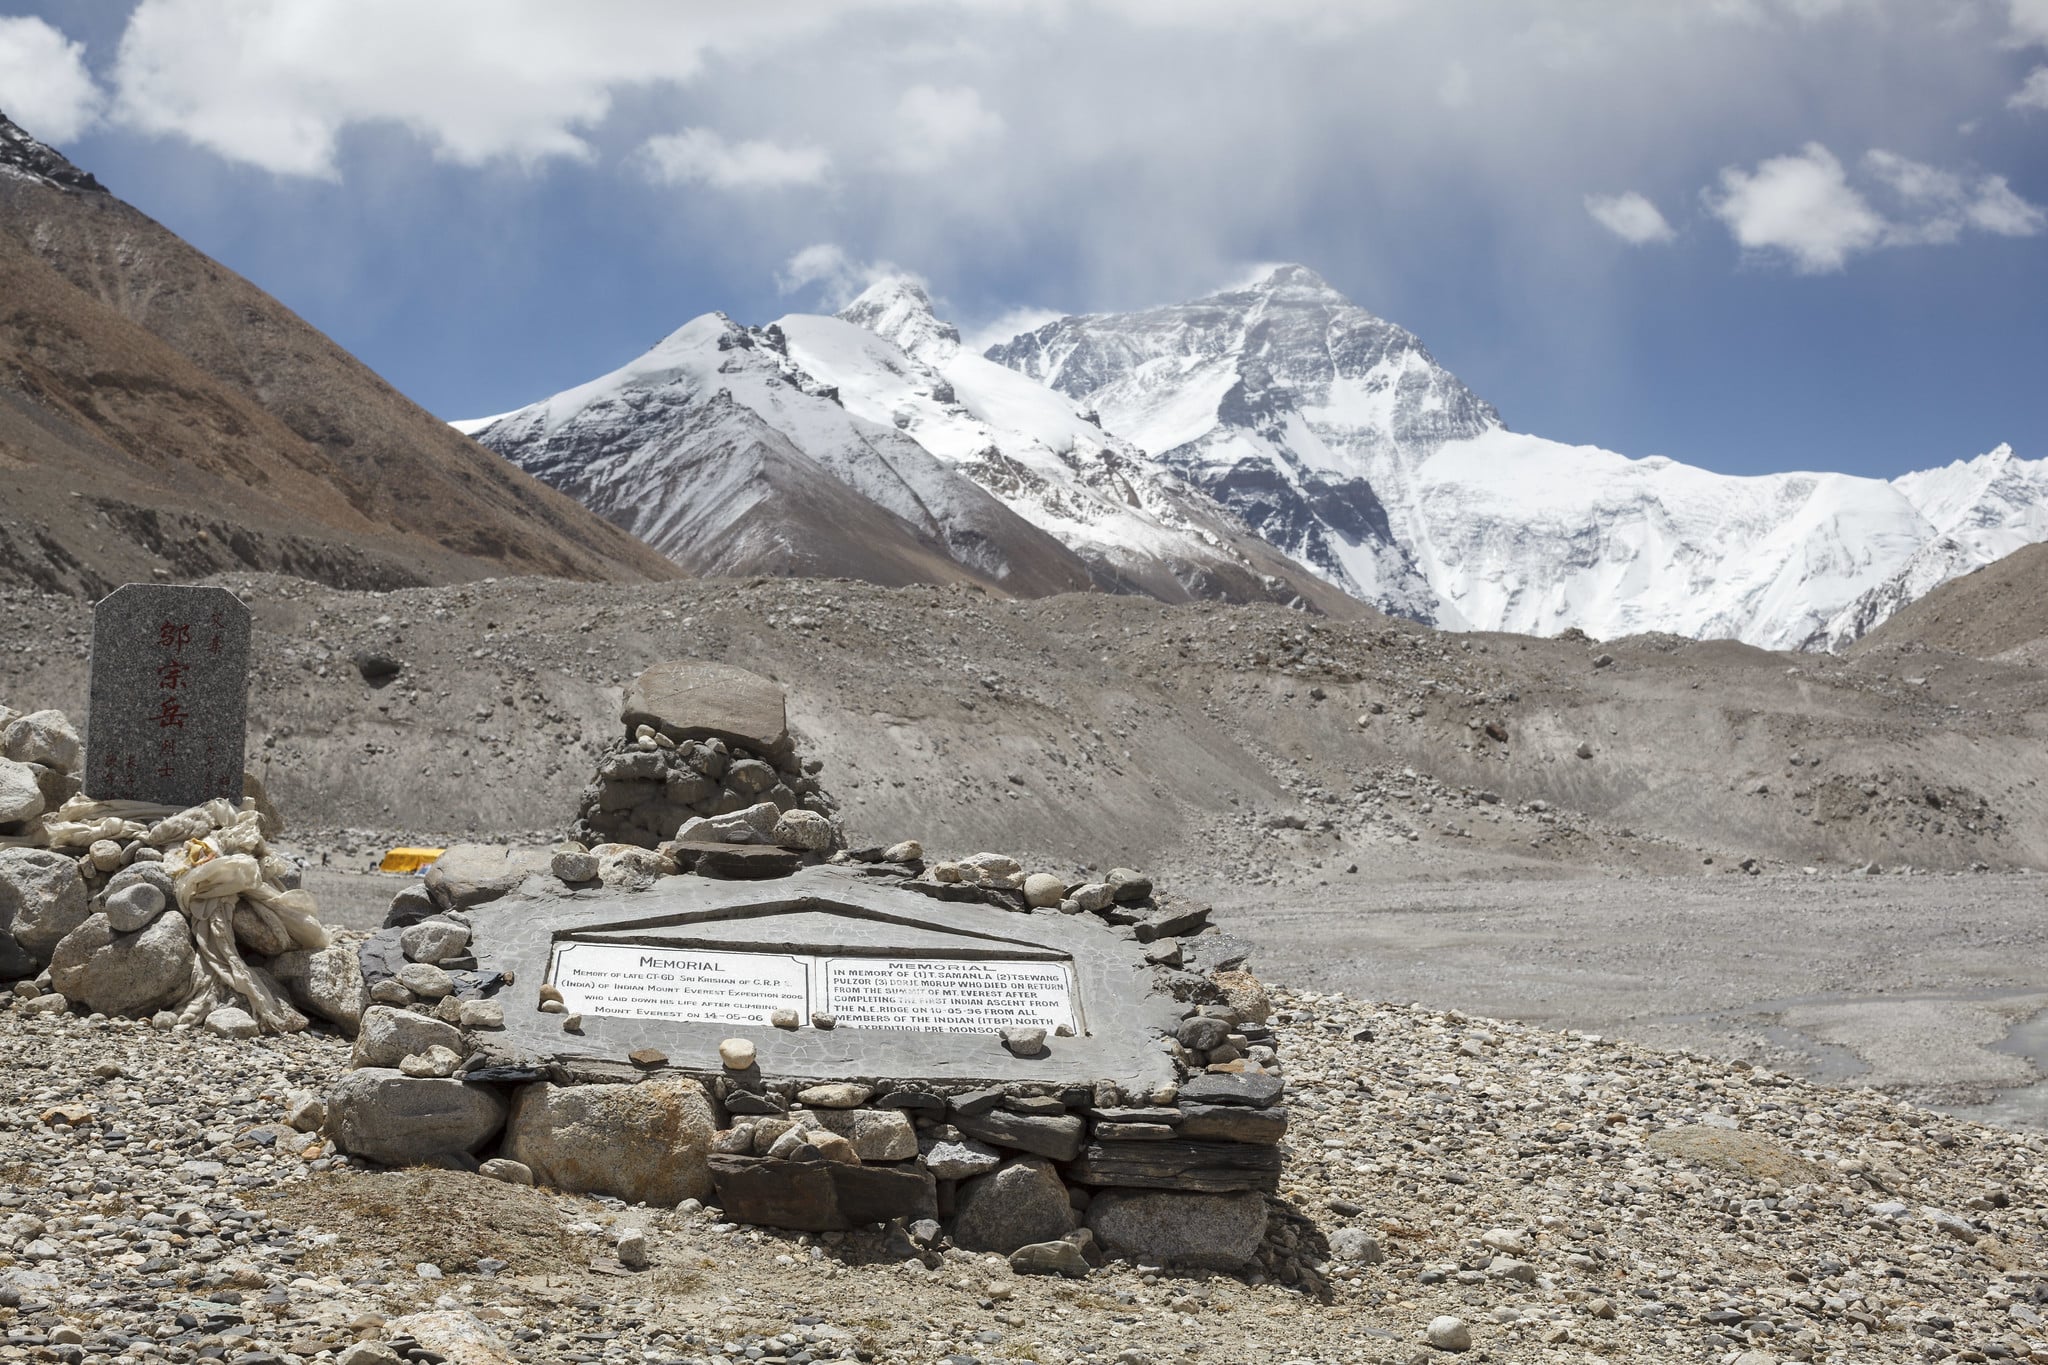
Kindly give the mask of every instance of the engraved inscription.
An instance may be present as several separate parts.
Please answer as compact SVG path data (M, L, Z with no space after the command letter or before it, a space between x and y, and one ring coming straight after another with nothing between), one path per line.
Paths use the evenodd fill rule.
M766 954L690 949L668 949L570 942L555 946L548 979L560 990L568 1010L592 1015L722 1023L766 1023L775 1009L790 1008L807 1022L810 1011L809 960L800 955Z
M899 959L844 957L824 960L826 1006L841 1025L896 1028L923 1032L988 1033L1019 1026L1076 1032L1069 970L1058 962L919 958Z

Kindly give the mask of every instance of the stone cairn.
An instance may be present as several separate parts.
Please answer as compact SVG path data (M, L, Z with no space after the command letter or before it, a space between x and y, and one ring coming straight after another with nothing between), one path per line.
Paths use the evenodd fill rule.
M248 794L239 805L220 798L183 810L137 802L98 802L81 793L81 741L63 712L49 709L22 716L0 706L0 977L31 1012L59 1013L75 1007L94 1013L151 1019L160 1027L201 1026L231 1038L305 1029L310 1014L352 1031L365 1001L354 953L332 944L295 865L269 848L280 822L253 777L244 777Z
M821 818L802 826L817 831L832 809L817 780L821 761L798 762L795 741L787 732L779 689L768 701L751 673L715 663L680 662L657 665L638 676L627 695L622 716L628 732L602 757L594 780L583 792L573 836L588 846L617 842L650 849L667 840L696 836L677 832L693 819L718 820L754 811L749 823L766 843L773 821L758 814L761 805L773 806L776 816L801 811ZM716 706L701 704L715 696Z
M1185 1269L1264 1269L1313 1288L1315 1272L1269 1239L1269 1220L1286 1232L1291 1210L1272 1205L1288 1118L1264 988L1242 967L1250 948L1210 927L1208 907L1159 896L1148 878L1127 868L1079 884L996 853L928 863L918 842L843 850L822 792L733 785L734 752L778 755L782 777L800 772L781 725L780 688L730 669L722 683L755 698L755 733L735 735L729 707L689 690L693 711L653 714L638 683L625 715L630 737L607 758L598 786L644 784L618 820L655 844L567 842L553 850L450 849L423 884L400 892L384 929L361 948L369 995L350 1071L325 1100L326 1128L340 1150L388 1167L432 1163L505 1180L662 1205L711 1200L734 1222L818 1231L882 1224L889 1254L935 1260L945 1246L1003 1253L1023 1272L1082 1276L1108 1256ZM993 1083L898 1076L829 1079L763 1075L752 1040L728 1037L712 1056L675 1059L647 1047L620 1059L524 1057L501 1042L513 982L471 953L480 914L535 874L575 889L647 890L661 877L777 878L824 860L943 902L975 902L1019 913L1093 915L1140 944L1153 989L1181 1002L1179 1024L1156 1041L1178 1079L1132 1095L1111 1084ZM711 782L696 758L721 739L729 762L718 802L772 798L667 825L672 775L686 769ZM570 1034L583 1024L551 984L519 983L515 1008L559 1015ZM1042 1030L1009 1029L1001 1045L1021 1058L1045 1051ZM792 1030L805 1024L787 1009L768 1022ZM641 821L660 790L661 826Z

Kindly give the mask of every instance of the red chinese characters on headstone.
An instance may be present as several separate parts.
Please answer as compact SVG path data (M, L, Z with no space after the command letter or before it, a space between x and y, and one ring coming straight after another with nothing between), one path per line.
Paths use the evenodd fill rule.
M158 645L171 656L158 665L156 672L161 688L176 691L182 687L190 667L179 657L192 638L192 629L189 623L166 620L159 625ZM184 730L188 716L178 697L163 697L154 717L159 730ZM167 736L159 742L159 764L156 775L167 780L175 777L178 770L177 745L174 738Z
M222 588L127 583L96 605L86 771L89 795L101 799L128 799L182 807L218 796L240 799L244 744L250 623L246 605Z

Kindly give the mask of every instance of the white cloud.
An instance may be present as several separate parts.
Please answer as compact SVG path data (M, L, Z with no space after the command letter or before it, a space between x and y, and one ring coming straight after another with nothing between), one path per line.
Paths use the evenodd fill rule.
M2012 41L2017 45L2048 45L2048 0L2010 0L2009 13Z
M2048 224L2048 212L2019 196L2002 176L1986 176L1976 186L1965 209L1965 213L1971 225L1981 230L2004 236L2029 237L2040 234Z
M2024 109L2037 109L2048 110L2048 64L2034 69L2018 91L2014 92L2007 101L2009 107Z
M1602 226L1633 245L1671 242L1677 235L1655 204L1639 192L1630 191L1615 195L1586 195L1584 202L1588 213Z
M1959 239L1968 227L2003 236L2023 237L2037 235L2048 225L2048 215L2013 191L2004 176L1990 175L1968 176L1930 166L1882 149L1874 149L1864 157L1865 168L1898 196L1908 213L1888 224L1884 245L1949 244Z
M1953 244L1969 229L2013 237L2034 236L2048 228L2048 214L2013 191L2003 176L1984 174L1971 176L1922 163L1883 149L1873 149L1863 157L1862 170L1892 197L1900 210L1890 217L1880 212L1850 180L1841 162L1821 144L1809 143L1796 155L1767 159L1751 173L1734 166L1721 171L1720 192L1706 191L1707 204L1745 250L1786 255L1801 274L1840 271L1852 255L1877 248Z
M729 142L709 128L688 128L678 133L650 138L641 149L650 175L664 183L704 183L720 189L746 190L816 184L824 179L830 163L826 152L810 146L789 147L763 140Z
M97 121L104 99L84 64L84 48L45 21L35 17L0 17L0 109L32 135L47 142L64 143L79 136Z
M827 310L838 311L869 286L885 280L904 279L925 287L928 283L924 277L886 261L860 261L853 258L838 244L818 243L806 247L793 254L774 277L778 291L786 296L816 288L819 301Z
M969 146L999 134L1005 126L1001 116L983 106L979 92L967 87L941 88L921 83L905 91L897 103L897 137L886 159L900 171L923 172L941 168Z
M766 6L627 0L572 6L549 0L299 0L283 5L240 0L141 0L122 35L114 70L117 118L143 132L184 137L221 155L281 174L335 178L338 138L351 126L385 121L409 129L443 159L470 166L501 159L530 163L556 157L587 159L594 153L587 135L609 115L616 92L636 87L683 84L697 76L707 55L730 55L797 39L837 18L829 5L809 0Z
M964 347L977 353L985 351L992 345L1009 341L1018 336L1060 319L1068 314L1046 308L1023 306L1007 310L974 326L962 328Z
M1849 256L1883 242L1887 223L1848 182L1842 164L1822 145L1810 142L1797 154L1763 160L1752 174L1734 166L1722 169L1720 193L1706 192L1706 203L1746 251L1784 253L1802 274L1841 270Z

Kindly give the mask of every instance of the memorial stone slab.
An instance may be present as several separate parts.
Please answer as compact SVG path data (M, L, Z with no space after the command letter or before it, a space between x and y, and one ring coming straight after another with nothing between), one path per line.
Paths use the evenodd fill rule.
M94 611L86 743L85 792L94 799L143 801L183 808L220 796L239 801L242 795L251 617L246 605L224 588L127 583L98 603Z
M988 1082L1027 1080L1086 1086L1103 1079L1143 1091L1174 1080L1172 1061L1157 1045L1185 1009L1156 983L1139 944L1092 918L940 902L822 865L772 883L750 884L671 876L640 892L570 887L536 876L502 899L472 910L473 949L483 970L512 973L501 1043L526 1060L622 1059L641 1047L659 1049L678 1067L717 1072L721 1039L749 1038L763 1074L823 1079L902 1078ZM1044 1028L1048 1051L1035 1059L1014 1057L1001 1044L1002 1029ZM551 985L582 1023L577 1034L563 1031L562 1016L538 1010L540 985ZM777 1012L803 1022L793 1031L770 1023Z

